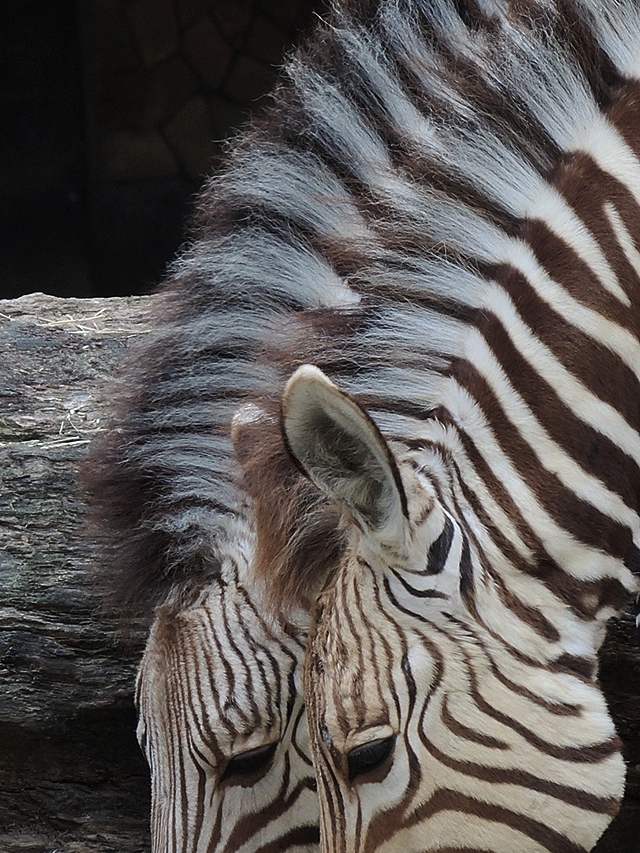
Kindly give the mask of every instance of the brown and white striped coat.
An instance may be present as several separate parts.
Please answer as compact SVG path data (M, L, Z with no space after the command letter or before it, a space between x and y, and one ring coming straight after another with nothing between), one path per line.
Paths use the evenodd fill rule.
M311 317L269 356L277 365L315 362L347 395L313 367L296 371L284 393L281 424L294 462L344 513L335 537L344 550L340 562L327 561L308 648L305 691L321 806L321 849L327 853L483 851L590 851L616 812L624 787L624 760L597 678L597 655L606 622L636 592L640 535L640 343L637 317L640 291L640 7L635 3L478 2L386 3L341 14L312 70L298 69L316 145L346 153L340 164L364 211L368 245L348 279L361 304ZM270 453L261 470L259 445L246 483L258 501L259 561L278 595L309 587L309 570L295 546L306 514L260 498L290 467Z
M153 850L168 853L223 851L238 853L314 853L318 843L318 807L301 686L301 663L305 647L305 613L298 614L298 620L273 618L263 612L259 586L248 572L247 543L252 539L238 519L236 530L245 535L229 541L229 555L221 560L220 572L188 603L169 600L157 609L138 674L136 700L139 713L138 738L150 764L152 785L151 833Z
M202 608L234 549L247 553L247 578L263 620L267 605L255 575L268 575L272 597L300 602L328 577L307 655L307 688L325 851L584 850L592 847L622 795L623 766L596 680L595 655L605 620L635 587L632 571L637 565L637 414L638 138L637 98L640 19L636 1L557 0L355 0L337 4L310 43L290 59L269 112L236 144L224 171L210 182L201 199L193 239L168 277L155 335L133 356L111 436L93 456L93 495L107 535L107 564L120 584L144 601L158 587L184 607ZM295 437L285 422L290 447L321 488L317 493L287 459L273 415L287 375L304 362L314 363L369 411L376 425L315 373L300 373L285 398L291 418L312 386L331 409L350 412L349 429L335 429L363 465L354 467L372 515L362 515L352 489L340 490L345 459L328 451L332 472L328 482L305 443L308 434L323 443L332 420L323 414ZM249 400L266 410L239 444L260 541L225 539L227 525L245 504L233 477L230 423L234 411ZM198 817L174 830L189 849ZM370 500L382 488L388 499L382 508Z

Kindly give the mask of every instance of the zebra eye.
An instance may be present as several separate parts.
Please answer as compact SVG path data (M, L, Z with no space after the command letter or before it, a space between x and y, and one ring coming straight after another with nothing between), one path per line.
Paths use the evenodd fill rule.
M221 777L221 782L235 776L246 776L257 773L265 769L272 759L277 749L277 743L273 743L266 746L257 748L238 754L229 760Z
M361 775L370 773L382 766L392 753L396 739L396 735L387 738L375 740L352 749L349 753L347 757L349 776L349 781L353 781L357 777Z

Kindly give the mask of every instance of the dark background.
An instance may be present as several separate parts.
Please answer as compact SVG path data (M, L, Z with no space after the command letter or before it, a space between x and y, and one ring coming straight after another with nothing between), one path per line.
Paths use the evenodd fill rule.
M270 89L284 54L310 27L320 0L2 0L0 11L0 299L38 291L60 296L107 296L146 293L156 285L183 238L193 196L220 157L223 140L234 132Z

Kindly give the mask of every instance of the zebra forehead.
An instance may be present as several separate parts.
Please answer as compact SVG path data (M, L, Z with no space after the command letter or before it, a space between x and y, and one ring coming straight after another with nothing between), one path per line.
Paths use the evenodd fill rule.
M164 650L179 649L182 654L196 656L206 650L214 659L225 660L236 648L245 647L254 656L268 650L276 657L280 656L298 659L304 648L307 614L303 611L296 611L297 620L284 621L276 614L264 611L256 600L255 589L244 587L241 583L223 581L218 577L214 582L209 583L190 604L178 609L174 605L157 608L156 617L150 639Z
M291 706L300 687L296 671L302 660L304 643L282 624L264 622L247 602L243 591L216 584L197 603L177 613L159 610L152 628L139 672L137 696L141 715L157 731L165 729L167 733L176 726L192 734L213 765L240 743L261 745L265 739L278 740L283 732Z
M242 587L218 582L204 590L196 602L176 612L159 607L147 646L147 652L175 662L176 666L204 666L206 670L219 676L221 687L224 682L228 663L236 659L242 662L241 668L234 673L235 681L242 680L244 671L252 671L258 666L263 670L274 670L285 660L292 666L303 656L305 631L303 627L281 622L273 615L262 615Z

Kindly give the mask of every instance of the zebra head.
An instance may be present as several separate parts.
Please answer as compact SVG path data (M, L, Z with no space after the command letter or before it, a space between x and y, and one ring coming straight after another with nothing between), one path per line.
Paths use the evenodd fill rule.
M471 513L445 436L394 452L367 413L316 369L305 365L290 379L283 400L283 427L290 452L317 487L342 505L350 532L343 561L330 574L318 600L314 627L307 651L305 693L321 810L321 849L327 853L420 853L458 850L486 852L590 851L618 808L624 785L624 768L615 731L595 678L595 653L601 629L577 624L538 580L519 571L517 565L494 567L499 556ZM445 427L433 423L434 437Z
M152 781L151 835L154 853L312 853L318 849L318 805L301 688L301 665L307 636L303 619L279 619L262 614L258 588L243 575L243 547L236 544L221 571L191 603L158 607L137 678L138 738L150 765Z

